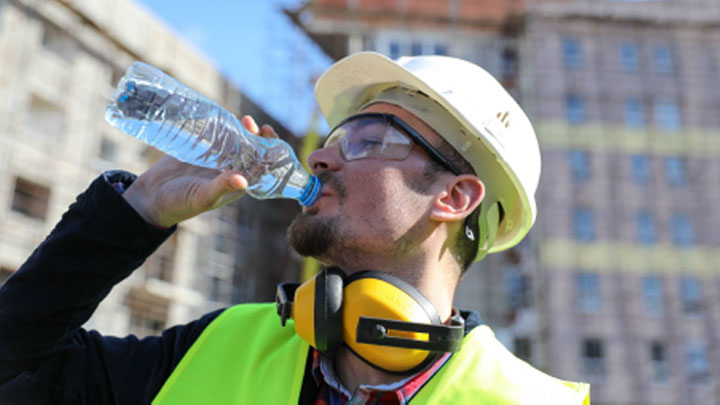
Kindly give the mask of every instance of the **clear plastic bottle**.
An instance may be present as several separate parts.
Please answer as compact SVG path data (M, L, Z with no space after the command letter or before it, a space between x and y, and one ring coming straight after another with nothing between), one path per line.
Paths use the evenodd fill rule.
M235 116L211 100L197 93L155 67L141 62L134 62L119 83L105 114L106 120L115 127L184 162L207 168L222 170L230 169L241 171L248 181L247 193L258 199L279 198L294 198L302 205L312 205L320 194L321 184L317 177L309 174L300 163L291 147L281 139L268 139L249 133Z

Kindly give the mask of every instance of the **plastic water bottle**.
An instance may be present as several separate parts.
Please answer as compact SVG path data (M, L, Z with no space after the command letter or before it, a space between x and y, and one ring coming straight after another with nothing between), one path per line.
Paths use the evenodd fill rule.
M105 118L113 126L184 162L211 169L240 171L248 181L247 193L258 199L279 198L294 198L302 205L312 205L318 197L322 186L318 178L309 174L300 163L289 144L280 139L268 139L250 133L235 116L211 100L197 93L155 67L141 62L134 62L121 79L106 111Z

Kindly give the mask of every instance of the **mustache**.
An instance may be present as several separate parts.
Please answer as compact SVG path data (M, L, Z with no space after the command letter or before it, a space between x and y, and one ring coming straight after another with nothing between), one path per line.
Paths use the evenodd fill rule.
M346 187L343 182L336 173L329 171L323 171L316 174L321 183L325 186L329 186L335 191L338 196L341 201L346 197L347 193Z

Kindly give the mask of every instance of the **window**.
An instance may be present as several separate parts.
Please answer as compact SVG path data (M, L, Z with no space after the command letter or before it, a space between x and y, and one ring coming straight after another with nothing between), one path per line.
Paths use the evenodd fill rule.
M667 381L669 376L669 365L668 361L667 348L665 344L657 341L650 342L650 356L653 373L653 382L662 383Z
M505 280L508 304L509 309L521 309L530 307L532 303L532 294L530 277L517 270L510 270L505 273Z
M596 274L584 273L576 274L576 305L580 311L593 313L599 311L601 306L600 285L599 276Z
M686 366L688 381L692 383L701 384L707 383L709 379L709 367L707 349L704 344L697 342L687 343L685 350Z
M625 100L623 105L624 115L624 121L626 126L633 128L640 128L645 126L646 122L644 110L642 101L637 98L629 98Z
M689 214L685 213L677 213L672 215L670 224L673 243L679 246L692 246L694 243L694 234L692 221Z
M376 49L375 38L371 36L363 36L363 50L366 51L375 51Z
M571 94L566 96L566 117L569 122L576 125L581 124L586 121L586 113L585 102L583 98L576 94Z
M532 360L532 348L531 339L524 337L515 337L513 340L513 351L516 356L521 359L528 362Z
M394 60L400 57L401 55L401 51L399 42L395 41L391 41L389 47L390 58Z
M667 131L676 131L680 130L682 126L679 108L677 102L668 98L661 98L654 101L654 114L655 124L659 129Z
M44 186L19 177L15 178L15 185L13 199L11 209L32 218L46 220L50 196L50 189Z
M621 69L625 72L631 73L639 71L639 60L637 47L633 43L626 42L619 45L619 52Z
M437 43L435 46L434 50L434 54L437 55L448 55L448 49L446 45L445 44Z
M14 271L8 268L3 266L4 267L0 267L0 287L14 272Z
M605 365L604 346L602 340L595 338L589 338L582 341L582 362L583 372L590 377L602 377L605 373Z
M143 289L135 288L129 291L125 298L125 305L130 309L130 333L134 334L140 337L151 335L156 335L163 331L166 325L169 306L168 301L163 298L150 293Z
M101 140L100 146L99 157L103 160L108 162L112 162L116 159L117 153L117 149L116 144L107 138L103 137Z
M587 181L591 175L591 171L589 159L589 155L587 151L573 150L569 152L569 160L572 180L576 183L581 183Z
M35 95L30 96L30 102L27 119L27 127L40 136L52 138L59 140L65 131L65 113L61 108L46 100Z
M502 52L501 57L501 76L504 83L515 80L518 74L518 57L517 52L513 49L509 47L505 47ZM509 84L514 85L512 82Z
M670 185L674 185L681 186L686 184L686 179L685 160L679 157L675 156L665 157L664 163L666 178Z
M685 314L696 314L700 312L702 307L701 286L700 282L697 279L684 277L680 281L680 293L682 309Z
M576 70L582 68L583 58L582 51L580 43L577 39L571 38L565 38L562 42L562 47L563 61L564 67L568 70Z
M145 273L146 277L171 282L173 279L173 275L175 268L175 255L177 251L178 237L178 232L175 232L150 257L148 257L145 267Z
M576 240L583 242L592 242L595 238L595 229L594 214L589 208L575 208L573 215L573 233Z
M140 336L157 335L162 332L165 326L165 320L155 317L153 313L144 313L137 311L131 311L130 318L130 329L131 333Z
M642 284L644 304L646 313L652 315L661 315L664 310L664 301L662 280L656 276L647 276L643 278Z
M654 218L651 213L644 211L636 212L635 218L636 228L636 240L643 245L651 245L657 242L656 228Z
M644 185L649 182L650 174L650 162L648 156L640 155L631 155L631 168L632 178L634 183L640 185Z
M231 283L219 277L215 276L209 276L209 299L216 302L227 302L231 301L232 287Z
M668 45L658 45L653 48L652 53L653 71L656 73L665 74L669 74L673 73L673 57L671 49Z
M413 41L411 45L411 53L413 56L422 55L423 53L423 47L421 42L419 41Z
M64 60L71 61L75 55L76 47L75 41L65 32L60 28L51 24L45 24L42 39L42 46Z

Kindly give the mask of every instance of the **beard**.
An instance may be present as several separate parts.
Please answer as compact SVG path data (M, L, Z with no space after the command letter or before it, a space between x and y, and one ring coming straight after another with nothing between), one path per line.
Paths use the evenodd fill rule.
M287 238L289 243L296 252L303 256L309 256L319 258L327 254L340 238L339 233L339 219L334 217L321 219L315 218L313 214L301 213L293 220L287 232Z
M324 218L315 218L315 214L311 212L299 214L292 222L287 231L287 239L292 248L298 253L303 256L308 256L319 258L327 255L331 248L336 245L342 240L340 228L340 219L336 217ZM338 203L341 207L347 195L345 186L335 173L328 171L324 171L317 174L320 181L323 186L327 186L336 191Z

